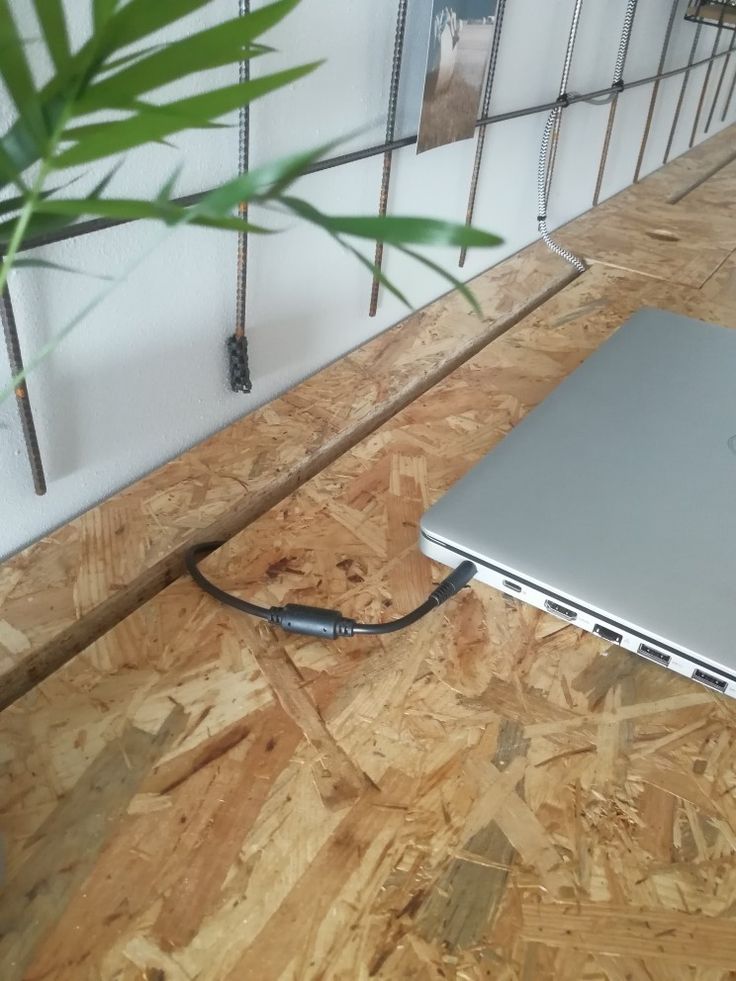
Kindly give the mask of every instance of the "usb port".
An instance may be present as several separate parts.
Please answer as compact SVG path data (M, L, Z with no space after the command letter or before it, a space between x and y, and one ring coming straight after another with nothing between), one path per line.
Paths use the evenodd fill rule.
M620 645L623 638L622 634L616 632L597 623L594 627L593 633L605 640Z
M720 692L725 692L727 688L727 682L698 669L693 672L692 678L702 684Z
M667 667L671 659L669 655L664 653L646 644L643 643L638 646L638 653L642 656L646 658Z
M545 600L545 608L550 612L559 617L572 621L577 618L577 613L574 611L550 600Z
M512 581L508 580L503 580L502 584L504 588L505 588L516 593L522 593L522 587L518 584Z

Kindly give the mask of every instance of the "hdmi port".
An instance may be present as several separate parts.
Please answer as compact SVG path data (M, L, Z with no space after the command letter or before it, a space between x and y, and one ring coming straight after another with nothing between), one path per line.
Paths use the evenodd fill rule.
M547 610L557 616L572 621L578 617L576 612L552 601L546 600L544 605Z
M702 684L720 692L725 692L727 688L727 682L698 669L694 671L692 678Z
M638 648L638 653L642 656L648 659L664 666L668 665L671 659L669 655L647 645L642 643Z
M522 587L518 584L512 581L505 579L502 583L503 587L507 589L516 593L522 593Z

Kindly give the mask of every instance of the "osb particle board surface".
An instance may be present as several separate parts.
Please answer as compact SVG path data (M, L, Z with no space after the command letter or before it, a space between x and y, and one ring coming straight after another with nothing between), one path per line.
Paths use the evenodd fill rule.
M704 284L736 247L736 224L731 204L736 192L736 170L733 166L736 127L730 127L695 150L651 175L639 184L623 191L580 217L557 233L560 242L590 262L598 262L697 288ZM691 186L692 190L673 205L668 201ZM698 167L709 178L695 187Z
M185 579L173 584L0 716L0 822L7 864L7 885L0 901L2 978L229 979L478 978L727 981L736 963L736 776L733 749L736 704L478 584L405 634L330 643L286 636L219 605ZM204 568L224 587L265 603L329 603L369 620L412 609L441 573L417 552L417 524L423 510L641 305L661 306L736 326L736 312L683 287L596 266L208 558Z
M473 285L484 307L485 321L480 323L457 296L445 297L273 402L167 464L0 565L0 706L9 703L107 630L180 574L183 549L194 540L229 537L253 520L505 328L571 280L573 271L538 243L483 275ZM655 208L719 166L733 150L733 127L698 146L615 198L618 208L638 213L640 200ZM647 270L660 251L669 264L671 251L691 262L689 246L645 239L646 248L631 253ZM621 247L617 213L603 223L598 209L595 224L616 260ZM694 282L720 266L725 256L720 246L703 263L697 255ZM683 204L677 213L702 215L702 208ZM583 224L581 244L591 242ZM627 265L625 242L620 264ZM703 236L702 216L695 232Z
M472 285L483 307L484 319L479 321L459 294L448 294L308 380L55 531L0 566L0 708L87 645L181 573L183 548L195 541L230 537L491 339L573 278L574 270L537 243L477 278Z

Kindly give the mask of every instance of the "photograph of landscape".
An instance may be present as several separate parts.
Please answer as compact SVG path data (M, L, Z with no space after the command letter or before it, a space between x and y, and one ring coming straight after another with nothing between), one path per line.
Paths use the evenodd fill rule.
M497 0L434 0L423 101L418 137L417 153L471 137L474 131L493 37Z

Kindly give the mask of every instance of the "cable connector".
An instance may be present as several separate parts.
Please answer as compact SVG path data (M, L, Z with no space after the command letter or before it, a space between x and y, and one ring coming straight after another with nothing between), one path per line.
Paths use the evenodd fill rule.
M557 104L562 107L565 108L569 107L570 103L570 95L566 92L559 95L556 101Z
M477 567L470 561L464 561L439 584L429 597L430 600L435 600L437 606L441 605L453 596L457 594L461 589L468 585L477 573Z
M617 90L619 93L623 93L625 88L625 84L623 78L613 82L612 88Z
M296 604L288 604L282 607L270 607L269 622L280 627L288 632L303 635L316 636L328 639L336 639L340 637L353 637L356 621L343 616L340 611Z

